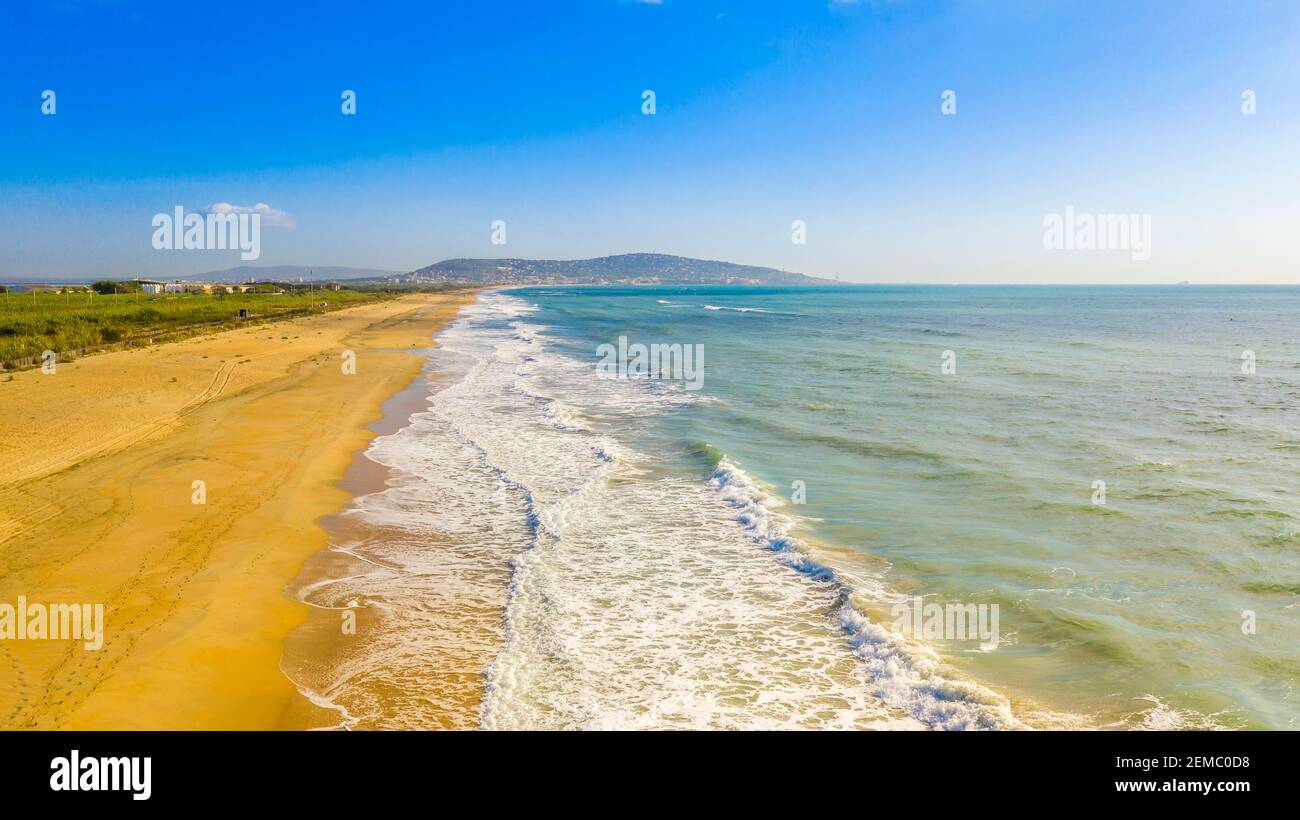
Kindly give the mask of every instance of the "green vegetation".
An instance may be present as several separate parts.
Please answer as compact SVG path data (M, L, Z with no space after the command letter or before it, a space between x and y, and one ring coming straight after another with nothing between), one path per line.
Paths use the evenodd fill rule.
M113 282L95 284L107 284L107 292L57 293L0 292L0 362L6 370L25 365L46 350L54 350L64 357L112 346L143 345L222 329L243 322L255 322L290 317L392 298L402 291L382 289L309 290L306 286L280 285L286 293L211 294L195 293L174 294L114 293ZM247 309L250 318L239 320L240 309Z
M92 290L99 294L107 295L116 294L136 293L142 290L137 282L125 281L99 280L95 282L90 286Z

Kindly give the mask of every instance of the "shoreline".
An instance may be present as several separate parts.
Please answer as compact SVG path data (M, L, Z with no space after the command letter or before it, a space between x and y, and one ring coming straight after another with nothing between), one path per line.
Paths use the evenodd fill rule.
M420 373L407 385L384 402L380 417L366 426L373 436L355 452L346 470L336 485L348 494L347 503L317 520L328 541L323 548L306 559L297 575L286 584L285 594L309 608L303 620L286 636L280 664L281 671L302 695L290 705L275 728L291 730L349 729L351 718L347 711L304 683L301 678L334 670L340 650L348 641L339 627L339 619L333 614L343 610L309 601L310 592L346 576L357 569L360 559L338 546L339 542L347 540L348 526L345 515L363 497L389 488L398 471L371 458L369 454L375 439L395 433L410 425L413 415L428 410L436 372L428 369L427 362ZM357 618L357 633L363 633L375 624L366 606L351 608Z
M285 591L309 558L328 546L319 520L343 508L351 495L341 485L352 460L370 444L385 403L417 381L426 359L406 353L428 347L433 334L476 298L476 290L422 294L132 351L113 352L61 365L53 376L27 370L0 388L4 465L0 470L0 601L17 599L104 603L107 613L103 648L92 652L64 640L6 640L0 643L0 725L8 728L261 729L279 727L301 694L279 669L285 638L309 613ZM356 373L342 373L341 351L355 351Z
M443 513L456 517L457 493L424 483L427 478L385 461L384 456L427 440L435 394L456 384L462 374L427 360L424 372L384 404L384 415L369 426L376 436L356 453L339 485L351 495L346 504L320 522L328 537L328 546L310 557L285 591L311 610L286 639L280 669L302 695L283 716L277 728L300 730L446 729L463 730L480 728L485 672L504 645L504 616L510 576L506 560L487 560L472 536L439 526ZM409 519L392 520L386 513L389 491L400 496L414 491L427 505L413 529ZM399 441L375 449L380 437L399 437Z

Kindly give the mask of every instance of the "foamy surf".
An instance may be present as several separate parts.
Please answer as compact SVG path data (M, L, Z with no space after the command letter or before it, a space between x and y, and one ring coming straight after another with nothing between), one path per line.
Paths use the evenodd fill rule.
M755 482L725 457L707 477L668 462L602 430L634 432L640 420L701 399L662 382L597 379L594 367L555 351L542 328L525 321L530 306L506 294L484 296L481 309L443 333L443 349L475 356L468 378L434 407L523 500L520 514L529 524L529 536L513 545L503 648L488 667L481 725L488 728L1015 728L1007 702L983 688L945 680L932 659L897 639L880 636L848 600L853 590L832 570L817 563L789 533L791 518L772 511Z
M601 380L592 364L561 353L532 318L533 306L507 294L491 293L440 334L432 365L449 373L407 428L374 441L367 456L393 471L385 489L357 499L342 519L355 525L335 545L336 553L354 558L347 573L303 588L302 599L321 607L360 607L374 623L329 669L300 670L294 681L319 705L338 711L345 729L435 725L497 729L654 728L735 729L998 729L1023 727L1005 698L978 684L952 679L931 649L874 624L853 602L856 595L882 602L891 594L877 578L846 578L819 561L793 533L797 522L773 495L722 452L711 453L711 472L658 455L638 441L637 432L650 418L709 399L657 380Z
M942 674L938 656L928 647L876 624L851 603L855 592L881 602L893 597L879 581L866 588L850 585L832 569L816 561L790 532L793 520L768 508L776 498L725 456L709 479L712 487L736 512L735 516L749 538L770 551L782 564L816 582L824 583L837 591L838 605L832 616L848 638L848 643L865 665L873 694L885 703L931 728L951 730L1028 728L1013 715L1007 699L980 684L950 679Z
M761 308L749 307L743 307L721 306L706 304L703 309L714 311L732 311L744 313L754 312L759 313L769 313L772 312Z

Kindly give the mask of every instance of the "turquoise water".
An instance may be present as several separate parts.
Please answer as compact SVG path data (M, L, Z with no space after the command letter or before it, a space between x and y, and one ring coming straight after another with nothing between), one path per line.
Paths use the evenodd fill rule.
M835 684L829 698L842 706L861 687L888 707L870 718L944 726L934 704L966 698L1002 706L967 725L1002 725L1002 719L1043 726L1297 728L1300 664L1300 290L1295 287L851 287L826 288L528 288L485 298L511 300L520 309L475 320L528 346L510 365L555 422L554 436L520 443L556 455L587 434L635 452L627 476L583 479L556 502L545 544L534 544L538 596L528 576L516 582L508 648L489 681L488 725L545 725L543 717L571 711L567 724L629 725L627 692L546 692L553 679L524 681L517 670L547 663L543 620L565 618L573 635L604 605L624 619L640 617L630 603L620 611L616 593L654 608L655 584L680 569L684 555L723 555L732 536L815 595L835 588L835 601L808 601L795 623L766 625L742 658L726 627L699 641L770 689L762 664L794 670L799 648L776 633L801 633L825 662L779 678L798 688ZM992 652L960 639L918 640L903 662L878 650L894 602L916 596L928 602L999 606L1001 642ZM702 345L701 389L634 379L617 398L595 374L601 343ZM648 635L638 627L619 640L593 623L601 651L572 648L568 664L596 674L624 675ZM729 695L752 709L762 695L709 690L682 685L677 709L640 711L645 723L704 713L701 725L719 725ZM502 440L481 448L536 501L563 477L548 478ZM679 663L647 654L636 665L642 687L662 686L662 668L685 680ZM703 519L711 503L691 495L691 481L726 502L716 509L739 524L731 535ZM900 662L925 680L925 704L898 692L894 675ZM659 611L657 628L681 631L681 656L697 657L684 625L666 627ZM574 464L563 476L598 470L617 457L599 452L591 467ZM601 603L578 583L607 586L611 600ZM596 514L608 519L581 532L569 522ZM598 578L580 562L583 551L611 575ZM671 540L675 558L657 569L653 561ZM738 587L784 584L784 576L764 576ZM793 587L770 598L791 612ZM758 600L747 603L745 622L763 618ZM1254 352L1255 373L1243 373L1243 351ZM499 431L524 411L514 407L494 427ZM794 503L794 482L804 482L805 503Z

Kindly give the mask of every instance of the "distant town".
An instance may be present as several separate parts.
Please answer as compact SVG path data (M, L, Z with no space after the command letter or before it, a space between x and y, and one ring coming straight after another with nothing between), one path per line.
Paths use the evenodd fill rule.
M153 295L190 293L195 294L286 294L286 286L292 289L335 291L341 290L343 285L337 282L287 283L269 281L238 283L174 280L168 281L139 278L118 280L99 280L89 283L71 283L45 282L0 284L0 292L67 293L95 293L106 295L139 293Z

